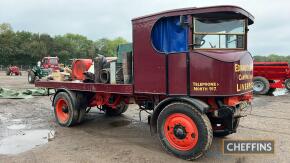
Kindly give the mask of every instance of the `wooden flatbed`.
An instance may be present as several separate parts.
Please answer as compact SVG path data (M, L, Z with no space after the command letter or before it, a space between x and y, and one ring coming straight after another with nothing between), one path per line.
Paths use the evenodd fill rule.
M107 93L113 93L127 95L133 95L133 85L131 84L112 84L92 83L87 83L71 81L53 81L41 80L35 82L35 86L38 87L54 89L65 89L77 91L86 91L90 92Z

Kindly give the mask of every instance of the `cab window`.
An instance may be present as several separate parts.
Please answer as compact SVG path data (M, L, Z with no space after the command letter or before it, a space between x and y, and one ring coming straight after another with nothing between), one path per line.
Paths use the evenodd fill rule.
M188 26L185 26L180 23L181 18L180 16L176 16L174 17L165 17L158 20L153 27L151 34L152 45L158 52L167 54L172 53L176 53L187 52L188 50ZM182 16L183 21L187 21L187 16Z
M194 29L193 34L194 48L199 49L244 49L245 45L245 20L243 19L239 20L227 19L222 20L218 19L205 19L195 18L193 22Z

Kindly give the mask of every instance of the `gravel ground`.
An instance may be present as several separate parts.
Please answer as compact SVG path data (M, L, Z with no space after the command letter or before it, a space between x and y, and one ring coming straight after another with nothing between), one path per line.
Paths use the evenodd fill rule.
M31 163L36 162L155 162L164 162L168 163L173 162L187 162L170 155L163 150L156 136L151 136L145 113L142 113L142 122L139 121L138 111L133 104L124 115L119 117L111 118L106 117L103 113L94 109L85 117L85 122L77 126L70 128L59 127L55 122L51 110L51 102L49 97L45 96L31 99L12 100L0 99L0 154L0 162L27 162ZM238 132L227 137L226 139L268 139L275 140L275 155L223 155L221 150L222 146L222 139L214 138L212 146L207 155L196 162L235 162L239 163L244 162L290 162L290 127L289 122L290 106L289 95L288 94L281 96L257 96L254 101L252 113L246 117L242 118ZM22 77L6 77L3 72L0 72L0 87L20 89L25 88L33 88L33 85L27 84L27 74L24 72Z

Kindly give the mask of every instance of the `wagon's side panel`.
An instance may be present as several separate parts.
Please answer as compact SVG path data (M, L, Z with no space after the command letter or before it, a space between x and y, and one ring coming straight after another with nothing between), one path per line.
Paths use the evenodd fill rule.
M191 96L231 96L244 94L252 91L253 63L251 55L246 51L233 51L223 52L223 54L210 52L200 52L196 51L190 54L190 80ZM242 71L238 70L240 66L246 67L246 69Z
M181 53L179 54L171 54L167 57L169 57L168 65L168 91L169 95L187 95L187 72L186 57L186 53Z
M151 30L153 26L156 21L155 19L151 19L146 21L133 23L133 57L134 65L133 63L134 71L134 89L135 93L143 93L162 94L166 94L166 74L165 59L165 55L158 54L158 52L152 47L151 38Z

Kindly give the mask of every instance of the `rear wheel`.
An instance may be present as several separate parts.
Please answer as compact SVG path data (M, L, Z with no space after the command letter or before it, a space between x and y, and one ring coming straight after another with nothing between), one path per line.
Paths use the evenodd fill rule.
M286 79L288 80L285 80L285 85L286 89L290 91L290 79Z
M11 72L9 68L6 70L6 75L9 76L11 75Z
M126 110L127 112L128 106L125 102L122 101L116 108L112 108L107 106L103 106L103 108L105 111L106 115L111 116L118 116L125 112Z
M253 82L253 92L256 94L264 95L267 94L270 88L270 84L268 80L266 78L262 77L254 77Z
M72 126L77 123L78 119L79 113L78 109L75 106L75 99L71 97L70 96L68 93L64 92L60 92L55 96L53 104L54 108L54 112L57 123L62 126L68 127Z
M30 84L34 84L36 78L34 72L32 71L28 71L28 81Z
M187 160L193 160L198 158L204 155L206 151L210 148L212 141L212 130L210 122L208 118L205 114L200 113L196 108L191 105L184 103L172 103L165 107L161 112L158 117L157 122L157 131L159 139L164 149L168 152L180 158Z

